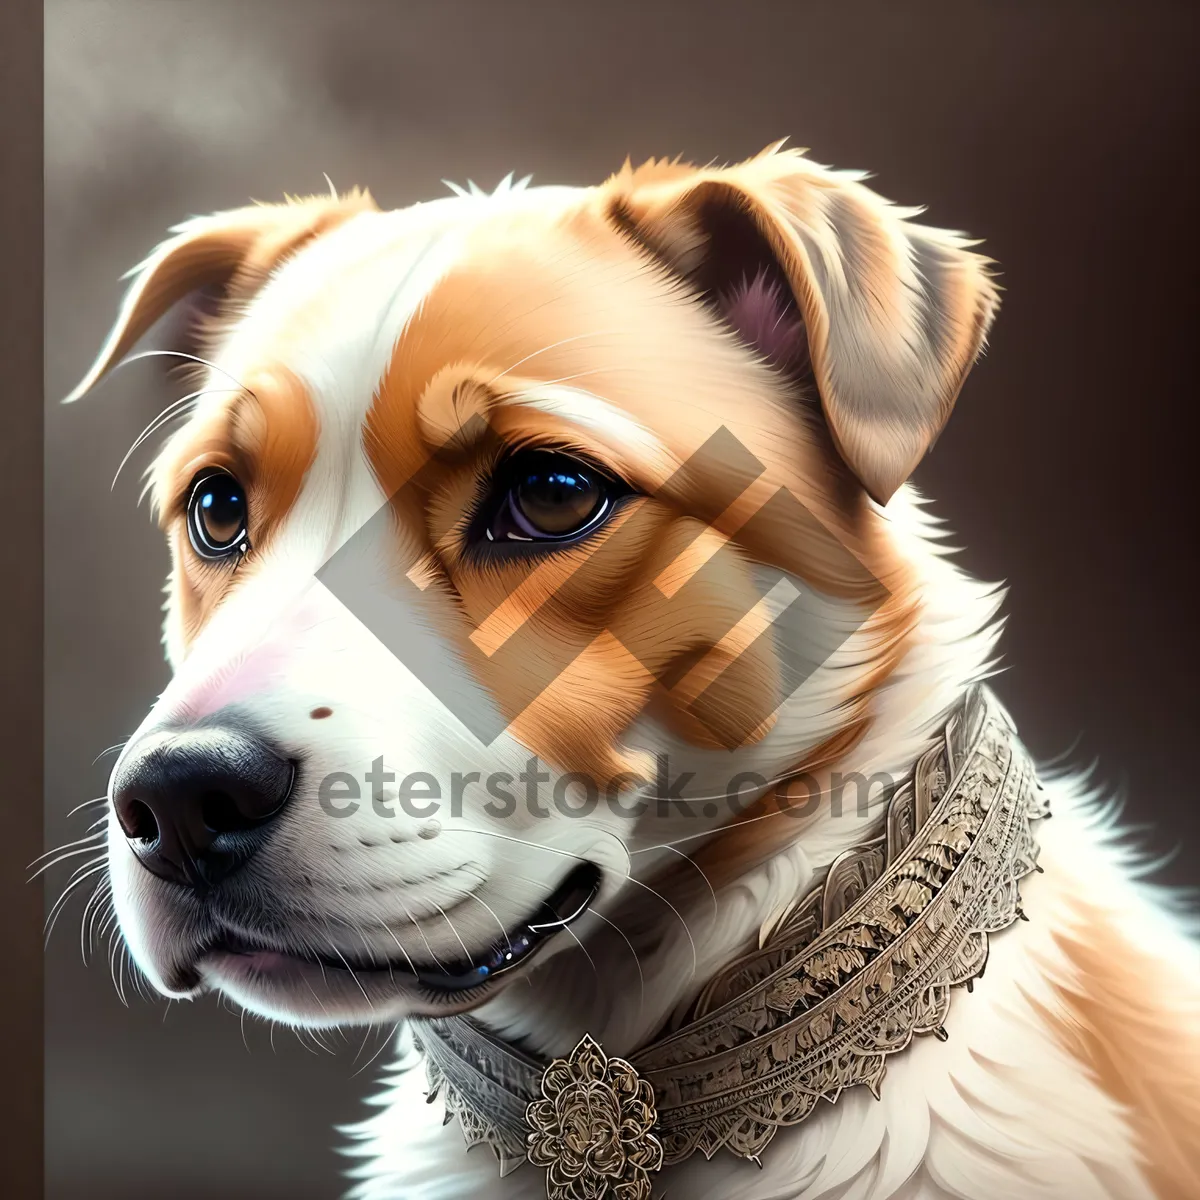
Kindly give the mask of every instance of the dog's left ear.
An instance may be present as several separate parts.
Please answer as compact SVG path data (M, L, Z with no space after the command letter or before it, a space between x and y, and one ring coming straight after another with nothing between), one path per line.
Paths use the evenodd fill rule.
M78 400L100 381L153 325L183 299L204 297L204 306L217 311L250 300L281 261L309 241L356 213L376 207L368 193L356 190L342 196L319 196L272 204L256 204L187 221L169 231L173 234L125 276L132 279L113 327L94 364L64 402Z
M825 169L776 145L737 167L702 169L654 161L634 170L627 166L607 183L610 218L691 283L720 313L730 326L768 361L796 379L811 372L836 450L873 499L885 504L934 442L949 416L963 382L982 347L999 301L986 258L970 251L963 236L913 223L920 211L893 206L859 182L861 175Z

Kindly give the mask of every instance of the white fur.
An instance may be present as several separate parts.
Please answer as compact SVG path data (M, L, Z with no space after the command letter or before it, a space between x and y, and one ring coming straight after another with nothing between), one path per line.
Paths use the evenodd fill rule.
M564 419L615 445L634 448L633 457L643 464L648 474L664 479L680 465L653 432L602 397L583 389L562 385L546 384L513 397L522 404Z

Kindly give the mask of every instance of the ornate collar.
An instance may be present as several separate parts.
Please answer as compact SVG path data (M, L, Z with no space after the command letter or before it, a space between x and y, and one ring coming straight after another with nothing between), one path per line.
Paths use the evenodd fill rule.
M863 1083L878 1097L888 1058L921 1034L947 1037L943 1026L953 986L970 985L985 969L989 936L1022 917L1017 883L1036 868L1037 849L1030 824L1049 815L1048 804L1010 718L987 687L974 686L889 802L884 833L836 858L823 884L800 899L756 951L734 962L706 986L685 1022L624 1059L610 1056L588 1035L565 1058L543 1063L500 1040L467 1015L412 1022L426 1056L431 1100L443 1095L448 1120L457 1115L468 1145L490 1144L505 1175L527 1160L546 1170L549 1200L649 1200L653 1174L700 1151L709 1158L721 1147L754 1162L778 1129L804 1121L822 1098L834 1102L844 1088Z

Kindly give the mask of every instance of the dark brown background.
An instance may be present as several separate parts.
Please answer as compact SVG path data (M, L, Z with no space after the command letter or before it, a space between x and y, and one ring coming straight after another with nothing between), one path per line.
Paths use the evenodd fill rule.
M7 1194L20 1197L41 1196L43 1107L41 890L28 884L28 865L42 846L42 810L36 799L41 790L42 668L42 415L40 398L42 373L42 115L41 108L42 12L38 0L17 0L0 6L0 138L4 174L0 194L0 354L5 386L3 431L0 435L0 511L16 515L5 541L6 572L0 598L0 749L5 789L0 857L0 956L4 980L0 992L0 1026L4 1031L0 1094L0 1178Z
M110 495L108 483L128 443L170 396L151 364L132 365L70 410L56 404L86 367L114 313L119 277L180 217L289 193L368 184L385 207L442 194L441 178L492 185L511 168L543 182L594 183L630 154L732 160L789 134L819 161L873 170L879 190L902 203L928 203L930 220L985 236L1008 289L989 355L968 383L953 422L917 477L952 523L972 571L1011 583L1003 692L1037 753L1098 761L1101 778L1128 789L1130 820L1148 823L1154 851L1183 849L1162 875L1175 883L1197 880L1195 539L1192 350L1197 326L1195 6L1141 3L550 4L504 3L186 3L54 0L46 15L47 838L54 843L83 830L65 810L104 789L110 759L92 759L132 730L166 678L157 640L165 550L136 498L143 452ZM47 964L47 1142L49 1195L57 1198L328 1197L338 1190L333 1123L357 1117L374 1072L355 1077L354 1051L314 1056L284 1032L269 1039L211 1002L175 1007L116 999L103 956L86 971L80 963L77 902L54 935Z

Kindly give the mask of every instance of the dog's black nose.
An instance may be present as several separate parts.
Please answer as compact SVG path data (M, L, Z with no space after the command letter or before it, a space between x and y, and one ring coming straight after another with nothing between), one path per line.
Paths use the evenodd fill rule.
M112 783L111 794L117 819L134 853L148 870L164 879L188 886L202 894L246 862L262 844L268 823L285 807L294 782L295 765L257 736L238 729L212 726L160 732L148 735L125 756Z

